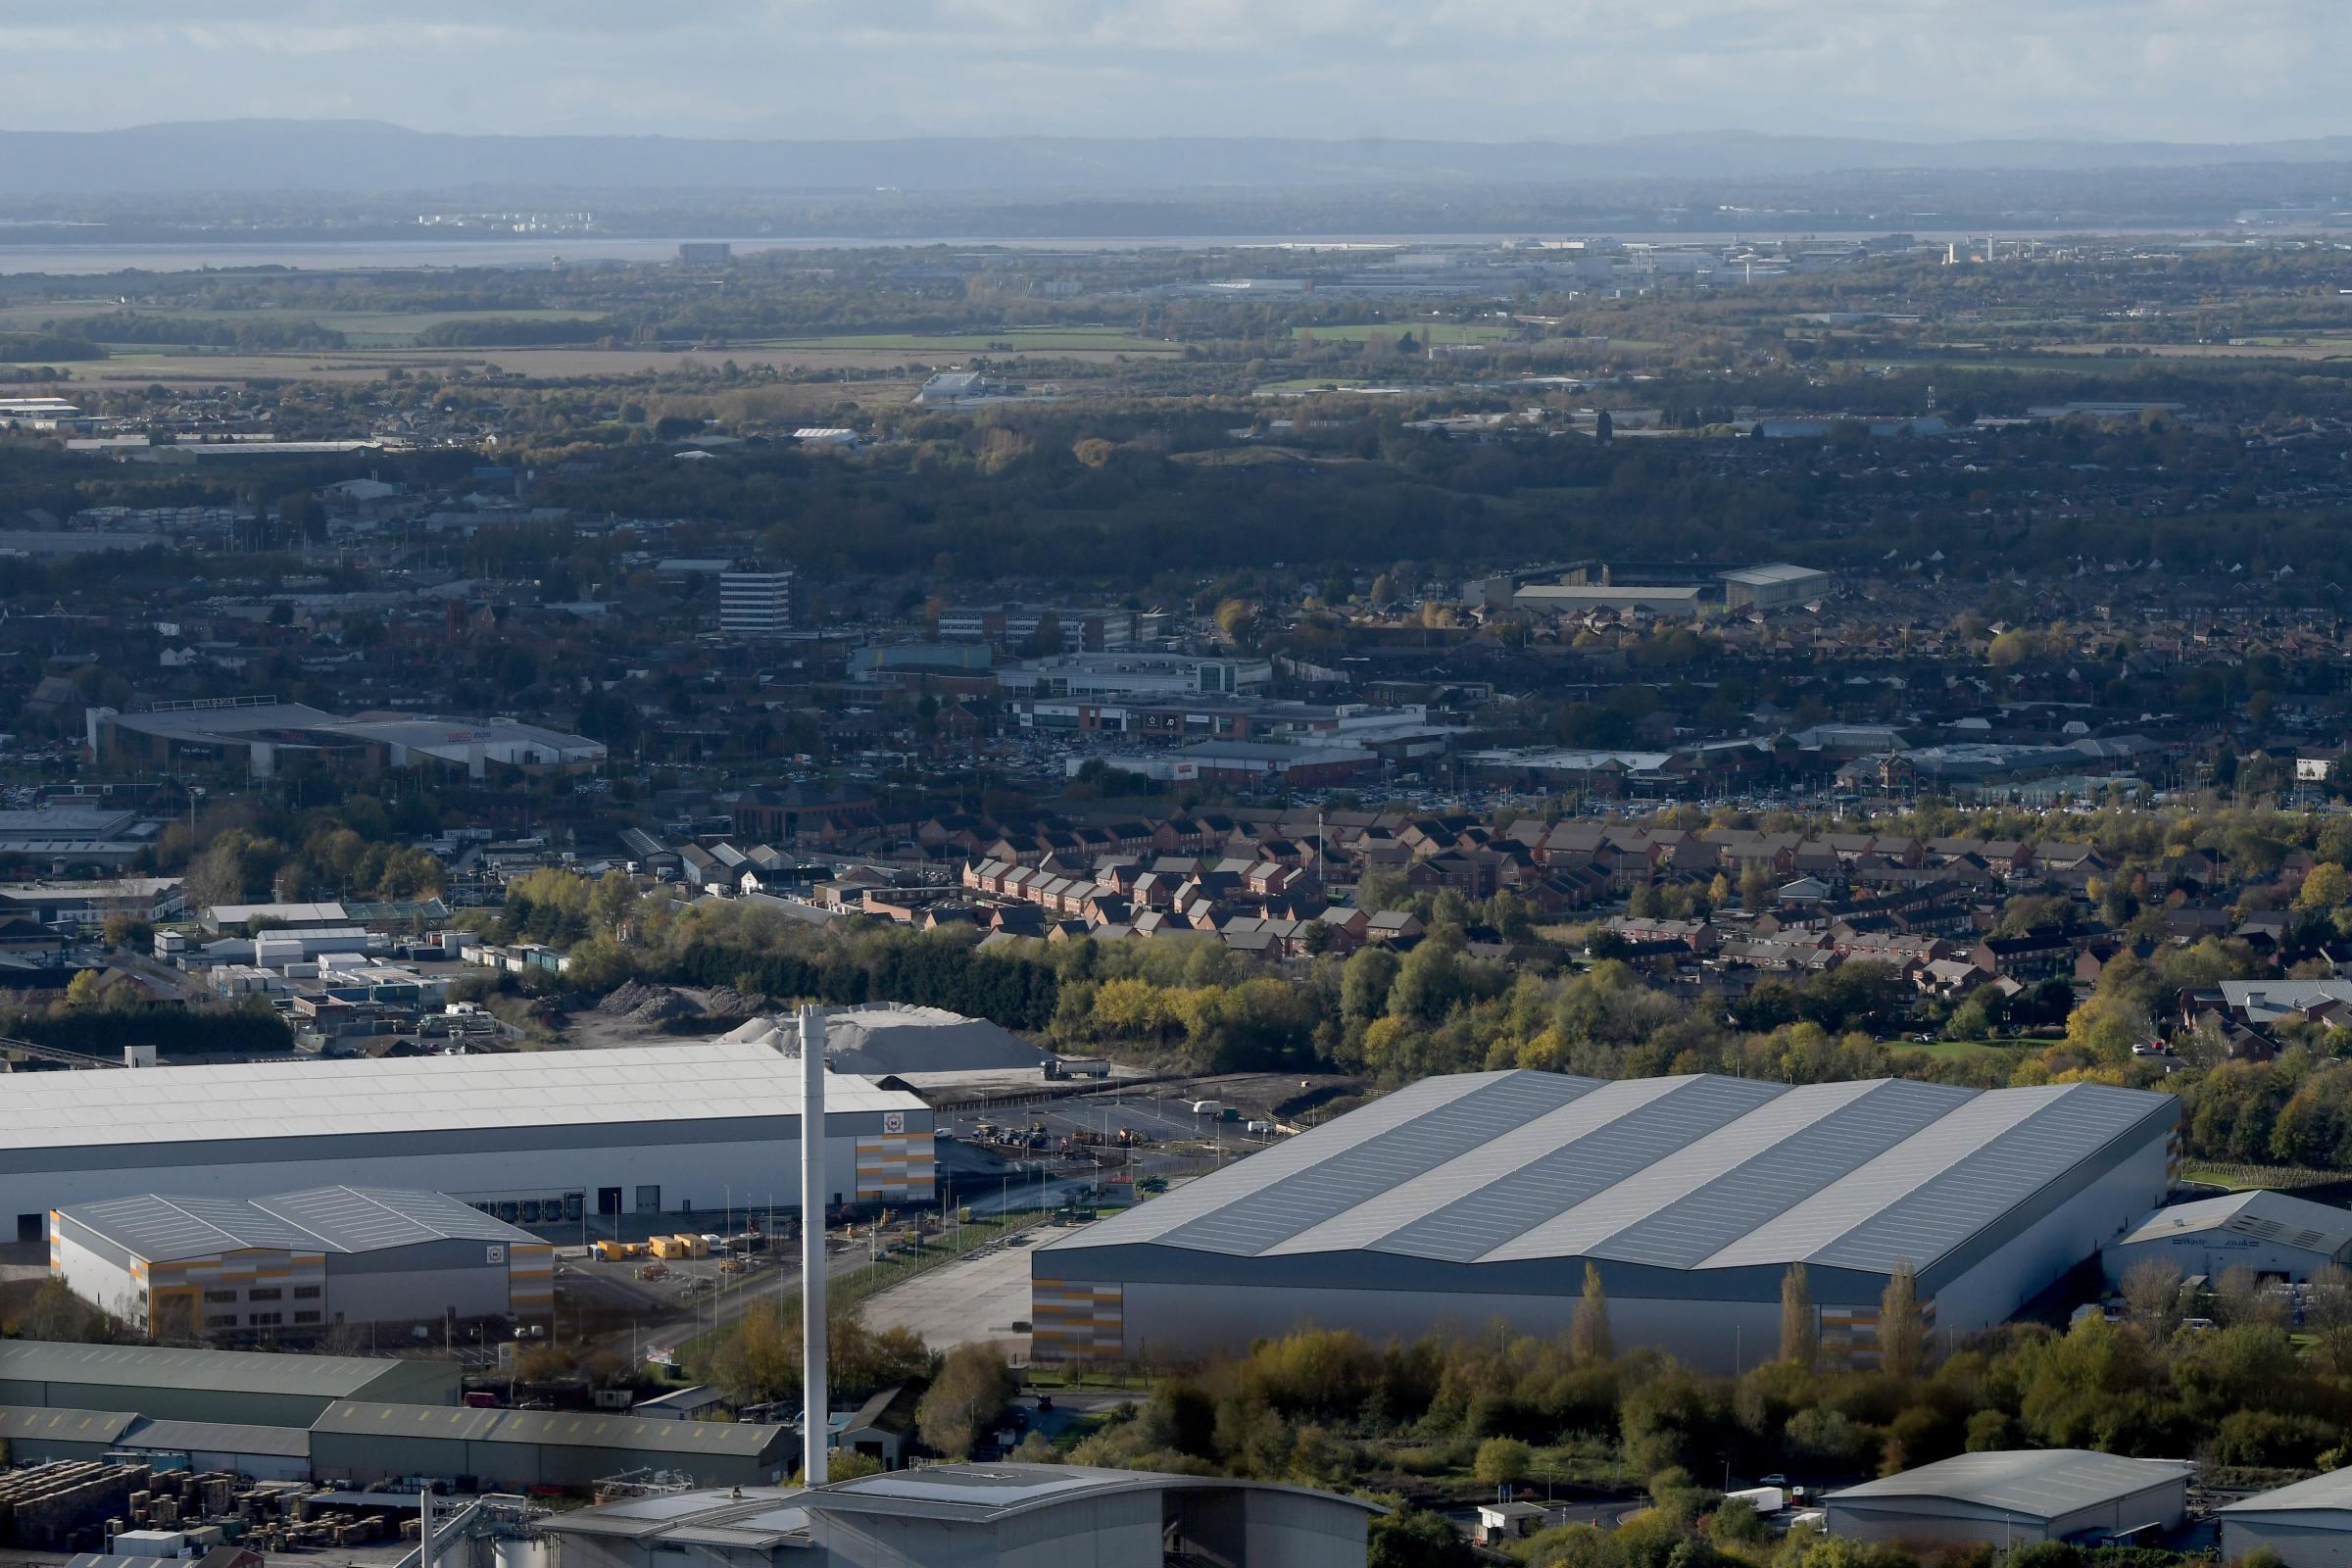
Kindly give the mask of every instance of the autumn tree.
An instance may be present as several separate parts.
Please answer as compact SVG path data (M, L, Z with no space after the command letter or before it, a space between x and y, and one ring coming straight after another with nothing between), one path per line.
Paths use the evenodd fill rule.
M1819 1349L1819 1322L1805 1265L1800 1262L1789 1265L1784 1275L1781 1305L1780 1359L1809 1368L1815 1364Z
M1926 1326L1922 1312L1915 1267L1908 1259L1897 1259L1883 1295L1879 1324L1880 1360L1883 1371L1904 1378L1916 1377L1924 1368L1926 1357Z
M1016 1388L1001 1354L993 1345L965 1344L949 1352L933 1382L918 1403L915 1420L925 1445L957 1460L968 1458L982 1437L1013 1397Z
M1613 1358L1614 1348L1607 1298L1596 1265L1587 1262L1582 1296L1573 1315L1571 1330L1572 1352L1578 1362L1589 1365L1603 1363Z

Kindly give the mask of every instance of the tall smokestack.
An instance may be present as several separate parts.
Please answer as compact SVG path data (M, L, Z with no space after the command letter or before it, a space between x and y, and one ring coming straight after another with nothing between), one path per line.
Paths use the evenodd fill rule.
M802 1172L802 1256L804 1314L804 1471L806 1484L812 1487L826 1483L829 1417L826 1315L825 1222L828 1196L824 1098L826 1029L824 1008L805 1004L798 1012L803 1078L801 1131Z

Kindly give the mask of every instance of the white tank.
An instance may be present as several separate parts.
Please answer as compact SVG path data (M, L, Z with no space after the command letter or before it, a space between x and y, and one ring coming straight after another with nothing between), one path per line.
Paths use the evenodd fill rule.
M552 1568L552 1555L548 1542L543 1538L511 1538L499 1537L487 1543L492 1547L489 1568Z

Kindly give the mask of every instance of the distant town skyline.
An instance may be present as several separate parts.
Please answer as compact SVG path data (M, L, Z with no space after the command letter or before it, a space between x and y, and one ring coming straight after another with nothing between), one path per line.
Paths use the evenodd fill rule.
M383 120L419 128L494 133L866 138L977 132L1081 136L1256 135L1569 141L1731 128L1927 140L2037 135L2237 143L2352 131L2332 92L2335 64L2352 46L2352 11L2333 0L1887 0L1865 10L1791 0L1658 0L1637 7L1579 0L1298 0L1277 8L1227 0L914 0L877 8L825 0L720 0L681 10L511 0L494 8L427 0L362 14L324 0L99 0L69 18L0 15L0 129L105 129L164 121L263 117Z

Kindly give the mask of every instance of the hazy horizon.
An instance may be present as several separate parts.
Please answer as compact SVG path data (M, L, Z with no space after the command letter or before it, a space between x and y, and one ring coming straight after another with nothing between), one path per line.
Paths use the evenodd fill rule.
M1805 0L1658 0L1638 9L1587 0L1299 0L1281 8L1217 0L914 0L886 11L824 0L714 0L684 15L513 0L492 17L454 0L409 0L398 18L357 17L323 0L97 0L64 22L0 21L0 116L11 130L103 130L172 122L262 119L379 121L412 128L482 134L863 139L954 135L1310 137L1577 142L1729 129L1928 142L2028 138L2242 143L2328 136L2352 128L2333 101L2333 66L2352 46L2352 9L2325 0L1889 0L1864 13L1840 14Z

